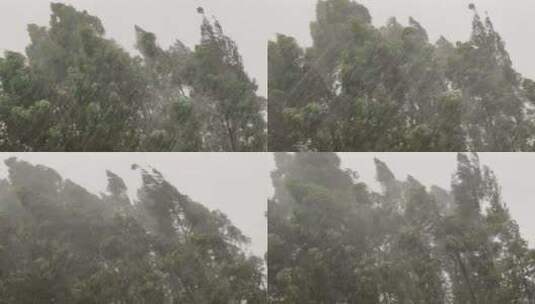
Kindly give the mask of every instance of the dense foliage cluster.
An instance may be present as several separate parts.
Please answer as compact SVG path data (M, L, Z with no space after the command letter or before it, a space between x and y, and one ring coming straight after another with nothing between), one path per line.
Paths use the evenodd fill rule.
M192 51L179 41L166 51L158 46L155 35L137 27L137 48L142 56L132 56L111 40L105 37L105 30L100 20L84 11L80 12L67 5L56 3L51 5L52 13L49 27L29 25L28 30L31 40L25 55L8 51L0 60L0 150L19 151L264 151L266 143L265 99L256 95L257 85L246 74L236 44L226 35L218 21L212 22L203 16L201 41Z
M108 192L97 196L71 181L62 179L60 175L51 169L41 166L34 166L16 159L6 160L10 178L0 180L0 303L18 303L22 304L41 303L137 303L260 304L266 301L262 259L244 254L243 245L249 240L221 212L209 210L180 192L165 180L158 171L141 169L142 183L135 201L129 199L125 182L118 176L108 171Z
M269 235L268 264L269 297L272 303L299 303L322 304L330 303L389 304L403 303L472 304L535 303L535 251L528 247L500 195L500 187L491 170L480 165L477 155L458 154L457 170L453 177L451 192L435 186L427 188L410 176L404 181L397 180L384 162L376 160L377 179L382 191L376 192L359 180L356 172L341 169L338 156L331 153L305 153L291 154L281 153L275 155L277 169L272 173L275 195L269 203L268 220Z
M269 41L269 139L270 151L526 151L534 149L535 129L535 82L524 78L513 69L511 60L503 41L488 17L483 19L472 4L470 8L474 13L471 39L453 44L443 37L431 44L425 29L412 17L406 27L392 17L386 25L378 28L372 25L372 18L367 8L351 0L319 0L317 4L317 20L312 23L310 28L314 44L308 49L301 48L294 38L279 34L275 41Z

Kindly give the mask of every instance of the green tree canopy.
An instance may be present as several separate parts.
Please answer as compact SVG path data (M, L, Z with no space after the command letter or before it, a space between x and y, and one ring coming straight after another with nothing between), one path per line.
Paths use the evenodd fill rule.
M166 50L159 47L155 35L136 26L137 48L142 56L133 56L107 37L101 20L66 4L53 3L49 27L28 25L31 42L26 49L26 55L8 51L0 59L0 149L22 151L264 151L266 143L265 100L256 95L257 87L245 72L237 46L232 39L224 35L221 25L204 17L201 29L201 41L192 51L179 41Z
M6 161L9 171L9 178L0 180L0 303L124 303L194 303L205 304L228 303L266 303L262 258L248 255L244 249L249 240L222 212L210 210L181 193L157 171L138 168L142 177L142 185L138 191L138 198L130 201L124 181L112 172L107 172L108 182L107 192L97 196L69 180L64 180L55 170L42 166L36 166L13 158Z
M268 204L268 272L269 298L272 303L368 303L372 304L410 303L471 304L532 303L535 299L535 250L529 249L501 196L499 183L489 168L480 165L477 155L459 154L457 171L452 179L452 190L448 191L435 186L428 188L409 175L406 180L398 180L383 161L375 159L377 181L381 190L375 191L360 181L357 172L341 169L338 155L329 153L279 153L275 155L276 168L272 175L275 194Z
M471 38L466 42L451 43L442 37L433 43L422 25L411 17L405 26L392 17L383 27L375 27L371 22L371 15L365 7L352 0L318 0L316 10L317 20L311 23L312 47L305 49L300 48L293 38L281 35L269 43L269 141L271 151L530 151L534 149L533 90L533 81L524 78L514 70L504 42L488 17L483 20L475 8Z

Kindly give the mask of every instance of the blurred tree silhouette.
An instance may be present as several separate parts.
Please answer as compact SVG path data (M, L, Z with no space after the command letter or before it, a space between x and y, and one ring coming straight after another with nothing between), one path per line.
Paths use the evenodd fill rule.
M112 303L244 303L253 304L266 302L262 259L246 254L243 249L248 240L222 212L209 210L180 192L157 171L140 169L143 183L138 192L138 199L133 201L128 198L126 185L118 175L108 172L108 192L97 196L68 180L64 180L54 170L10 158L6 163L9 169L9 178L0 182L0 303Z
M452 192L435 186L428 189L410 175L405 181L398 180L385 163L376 159L377 181L382 188L377 193L358 180L357 172L341 169L337 155L332 153L303 153L292 154L275 153L276 169L271 174L276 193L268 204L268 275L270 303L410 303L469 304L533 303L535 299L535 250L529 249L501 197L499 184L490 169L480 165L477 155L459 154L457 170L452 182Z

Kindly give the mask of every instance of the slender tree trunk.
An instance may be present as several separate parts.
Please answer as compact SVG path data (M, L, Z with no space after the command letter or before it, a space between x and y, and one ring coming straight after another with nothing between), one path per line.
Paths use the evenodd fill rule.
M462 273L467 285L471 298L473 304L478 304L475 294L473 290L471 282L468 273L460 255L460 254L457 250L454 254L458 264L459 264Z

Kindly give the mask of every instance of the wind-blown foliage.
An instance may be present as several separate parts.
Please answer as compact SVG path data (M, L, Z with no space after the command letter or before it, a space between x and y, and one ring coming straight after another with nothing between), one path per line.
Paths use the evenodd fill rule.
M425 29L411 17L406 27L393 18L380 28L374 26L367 8L351 0L319 0L317 4L317 20L311 24L312 46L304 51L293 38L280 34L269 45L269 151L530 151L534 149L534 108L533 81L524 78L514 70L503 40L495 30L489 16L483 20L472 4L474 15L471 40L454 44L442 37L435 43L431 43Z
M120 177L108 171L108 192L97 196L71 181L62 179L60 175L48 167L37 166L15 159L10 159L5 162L9 169L9 178L0 180L0 303L123 303L187 303L214 304L219 303L240 304L266 303L262 259L245 254L242 246L249 241L222 212L209 210L180 192L165 180L158 171L141 169L142 185L138 192L138 199L132 202L128 196L126 185Z
M528 247L501 197L499 184L489 168L480 165L477 155L459 154L457 169L452 181L452 191L447 191L435 186L427 188L411 176L404 181L399 181L383 162L376 160L377 180L382 189L377 193L359 180L356 172L341 169L338 156L331 153L304 153L290 154L275 154L277 169L271 174L276 193L269 203L268 216L269 239L268 256L268 273L269 295L271 303L305 303L318 304L335 303L384 304L405 303L472 304L535 303L535 251Z
M264 117L265 99L256 95L257 86L246 74L236 45L224 32L219 22L212 23L203 15L201 43L192 51L179 41L165 51L157 45L155 35L136 26L137 48L142 56L132 56L105 35L104 27L99 19L65 4L53 3L49 27L28 25L31 42L26 49L26 55L8 51L0 60L0 150L8 151L265 151L266 125Z

